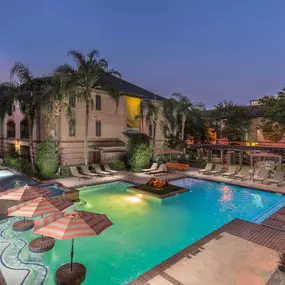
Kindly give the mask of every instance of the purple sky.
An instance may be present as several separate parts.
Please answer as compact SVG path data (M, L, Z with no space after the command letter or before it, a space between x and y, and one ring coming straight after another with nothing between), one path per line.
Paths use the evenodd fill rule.
M233 100L238 103L247 104L249 100L273 93L285 86L285 53L284 20L285 0L146 0L142 1L126 0L30 0L1 0L0 35L0 80L8 79L9 70L14 61L21 61L29 66L35 75L47 74L60 64L70 60L67 56L67 50L74 49L87 52L94 48L99 50L102 57L106 58L112 67L120 71L124 79L164 96L168 96L174 92L181 92L195 102L202 101L209 107L221 100Z

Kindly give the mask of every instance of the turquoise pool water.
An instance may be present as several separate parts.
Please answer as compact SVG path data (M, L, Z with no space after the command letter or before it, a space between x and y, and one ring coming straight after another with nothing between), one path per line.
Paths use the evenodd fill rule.
M235 218L239 218L251 221L257 218L261 220L263 214L277 205L285 205L284 196L233 186L193 179L176 180L171 183L189 188L189 192L162 200L146 196L138 197L137 193L126 190L131 185L123 182L117 182L94 186L79 188L81 199L87 203L76 208L78 209L107 214L114 224L97 237L83 237L75 240L75 262L83 263L87 268L87 277L84 285L121 285L126 284L154 266L216 229ZM54 284L54 272L64 263L69 262L70 240L57 241L53 250L42 255L36 259L50 269L47 284ZM35 237L30 231L20 235L23 239L30 240ZM22 253L22 258L28 260L32 258L26 247Z
M38 182L29 177L22 174L17 174L12 172L8 170L0 170L0 186L1 188L6 190L11 189L15 187L18 187L23 186L27 184L29 185L33 185L38 184Z

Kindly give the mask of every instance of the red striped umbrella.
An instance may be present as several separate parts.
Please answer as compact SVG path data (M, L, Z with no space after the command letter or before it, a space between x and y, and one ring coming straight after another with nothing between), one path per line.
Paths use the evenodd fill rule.
M27 185L19 188L17 188L11 189L4 192L0 193L0 199L8 200L25 201L31 200L42 196L47 196L53 193L51 191L47 189L34 186L29 186Z
M72 272L72 267L74 251L74 238L86 236L97 236L106 229L113 224L108 218L105 214L101 214L93 213L85 211L78 211L74 210L73 212L65 213L60 213L54 214L49 216L35 221L34 232L36 234L40 234L62 240L72 238L71 259L71 270Z
M40 197L33 200L28 201L18 205L8 208L8 216L18 216L31 217L42 216L48 214L60 212L73 204L72 202L66 199L58 198L48 198Z

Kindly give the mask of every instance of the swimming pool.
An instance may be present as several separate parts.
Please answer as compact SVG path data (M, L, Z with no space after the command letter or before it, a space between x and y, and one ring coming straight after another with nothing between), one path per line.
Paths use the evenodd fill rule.
M35 180L27 176L22 174L14 173L8 170L1 170L0 173L0 187L5 190L11 189L16 187L20 187L26 185L26 184L30 185L34 185L39 183Z
M285 201L283 196L251 189L194 179L181 179L170 183L190 188L189 192L162 200L146 196L139 198L137 193L127 190L130 184L122 182L114 182L95 186L79 187L81 199L86 201L85 205L77 207L77 209L107 214L114 224L100 235L96 237L83 237L75 240L75 262L83 263L87 269L86 285L100 284L105 285L121 285L126 284L172 255L216 229L235 218L239 218L250 221L263 219L261 215L276 206L284 205ZM54 274L57 268L69 261L70 240L56 241L54 249L37 257L37 261L43 264L50 269L46 285L54 284ZM26 260L33 260L27 248L23 249L21 256ZM30 230L20 236L29 241L35 237ZM10 236L15 234L10 232Z

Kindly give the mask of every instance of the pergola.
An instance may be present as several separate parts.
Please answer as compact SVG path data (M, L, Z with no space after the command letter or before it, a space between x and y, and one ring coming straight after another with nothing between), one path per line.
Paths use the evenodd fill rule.
M280 166L282 163L282 155L280 155L272 153L253 153L250 155L251 159L251 168L253 165L253 157L258 157L260 159L261 157L268 158L277 158L279 161Z

